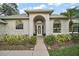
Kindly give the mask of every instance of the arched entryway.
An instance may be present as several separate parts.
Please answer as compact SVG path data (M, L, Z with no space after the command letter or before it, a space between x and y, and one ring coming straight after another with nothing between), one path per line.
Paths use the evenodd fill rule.
M46 32L45 27L46 29L45 22L45 18L43 16L39 15L37 16L35 16L34 19L34 34L38 36L46 35L45 34Z

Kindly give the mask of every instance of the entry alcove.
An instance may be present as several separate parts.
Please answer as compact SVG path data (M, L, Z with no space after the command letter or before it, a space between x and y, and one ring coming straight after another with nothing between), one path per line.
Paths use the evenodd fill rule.
M34 21L34 35L40 36L45 35L46 31L45 20L45 18L43 16L39 15L37 16L35 16Z

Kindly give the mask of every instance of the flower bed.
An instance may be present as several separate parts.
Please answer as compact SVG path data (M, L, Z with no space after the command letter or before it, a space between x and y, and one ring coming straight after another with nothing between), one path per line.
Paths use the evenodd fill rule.
M72 35L66 34L63 34L59 35L50 35L45 37L44 41L48 49L53 49L56 48L54 49L58 48L56 49L60 48L59 49L63 47L71 46L75 44L77 44L79 43L79 35ZM75 42L76 42L77 43L75 43Z
M22 50L33 49L36 43L36 37L34 36L30 37L25 35L4 35L0 36L0 50Z

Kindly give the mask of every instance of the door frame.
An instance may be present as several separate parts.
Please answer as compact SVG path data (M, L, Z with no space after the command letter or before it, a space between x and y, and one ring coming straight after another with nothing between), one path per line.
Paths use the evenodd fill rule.
M42 24L37 24L37 36L42 36L42 28ZM39 31L38 26L40 26L41 27L40 31L40 35L38 31Z

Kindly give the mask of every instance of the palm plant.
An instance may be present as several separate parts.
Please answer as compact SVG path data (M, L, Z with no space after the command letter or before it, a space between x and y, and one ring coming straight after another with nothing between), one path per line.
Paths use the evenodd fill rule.
M77 6L76 9L76 16L79 20L79 6ZM78 27L78 35L79 33L79 25Z
M73 18L76 14L77 9L76 8L78 7L76 7L72 8L66 9L66 12L60 14L63 15L68 16L66 17L70 20L69 25L69 32L70 30L73 34L73 21L72 20Z
M79 6L75 7L76 9L76 15L75 15L78 19L79 17Z

